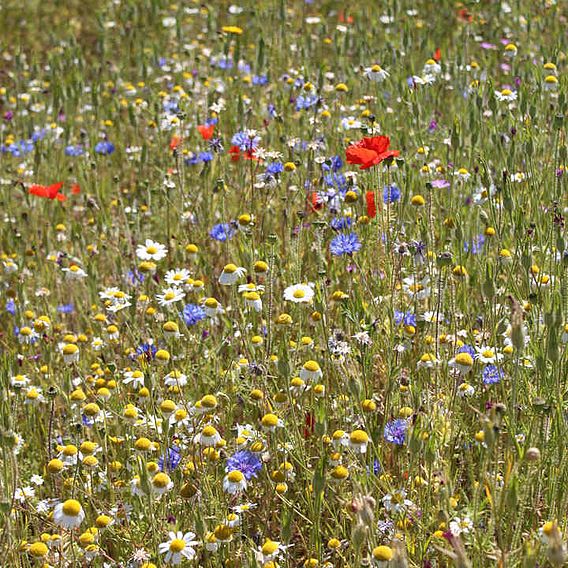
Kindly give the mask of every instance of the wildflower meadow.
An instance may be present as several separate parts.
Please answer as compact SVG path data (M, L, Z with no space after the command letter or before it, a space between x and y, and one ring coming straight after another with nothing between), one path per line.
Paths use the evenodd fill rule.
M471 568L558 567L568 564L568 376L567 99L568 7L562 0L353 0L164 1L160 0L2 0L0 14L0 568L96 567L153 568L175 565L214 568Z

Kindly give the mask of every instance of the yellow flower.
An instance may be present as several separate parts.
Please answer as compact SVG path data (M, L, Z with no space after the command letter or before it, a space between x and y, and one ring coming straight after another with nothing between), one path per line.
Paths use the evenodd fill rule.
M222 31L229 34L238 35L242 35L243 31L243 29L237 26L222 26Z

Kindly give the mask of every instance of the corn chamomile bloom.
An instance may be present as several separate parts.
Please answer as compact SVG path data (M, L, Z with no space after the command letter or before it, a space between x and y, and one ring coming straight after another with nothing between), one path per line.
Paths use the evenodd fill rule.
M161 294L156 295L159 305L163 307L171 305L182 300L185 296L185 292L179 288L175 287L165 289Z
M158 495L162 495L173 488L174 484L169 475L163 472L159 472L154 475L151 481L151 487L153 492Z
M85 518L85 514L81 505L77 500L69 499L64 502L57 505L54 510L53 515L53 519L56 525L69 530L79 527Z
M144 261L159 261L163 259L167 254L168 250L166 246L150 239L146 239L145 243L138 245L136 251L137 257Z
M78 265L74 264L67 268L63 268L62 271L66 274L66 278L73 280L79 280L87 277L87 273L81 268Z
M366 453L368 444L370 440L368 434L362 430L358 429L351 432L349 436L349 441L348 443L350 448L357 453Z
M220 443L222 439L222 437L213 425L208 425L203 428L201 432L196 435L194 439L194 442L207 447L213 447Z
M500 91L495 91L495 96L498 101L503 102L514 102L517 98L517 92L507 88Z
M247 486L247 482L245 476L241 471L237 470L233 470L228 472L223 481L223 487L224 491L232 495L234 495L246 490Z
M256 560L261 563L262 566L265 566L268 562L272 562L276 560L289 546L282 545L280 542L274 541L270 539L266 539L264 543L255 553Z
M476 353L475 359L479 361L484 364L493 364L502 360L503 358L503 354L499 353L495 348L486 346L475 347Z
M364 68L364 76L368 79L375 82L381 82L385 80L390 74L378 64L375 64L371 66Z
M283 296L285 301L290 301L296 303L311 303L314 296L313 284L296 284L285 288Z
M471 370L474 362L473 357L469 353L465 352L455 354L457 355L449 361L448 365L453 368L457 369L461 374L465 374Z
M213 318L217 316L218 314L223 313L223 308L219 302L214 297L210 297L202 300L202 306L205 312L208 317Z
M225 266L219 278L219 283L222 285L233 285L248 272L245 268L236 266L236 265L231 263L226 265Z
M192 532L183 533L179 530L177 533L172 531L168 533L170 538L168 541L164 542L159 545L159 551L161 554L165 554L164 561L167 563L175 565L180 564L184 559L191 560L195 557L196 553L194 547L200 543L194 540L196 535Z
M299 375L301 379L307 382L317 382L324 376L319 364L316 361L310 360L305 363L300 371Z
M170 270L165 274L164 279L166 283L170 286L183 286L188 282L190 278L190 271L184 268L182 269L174 269Z

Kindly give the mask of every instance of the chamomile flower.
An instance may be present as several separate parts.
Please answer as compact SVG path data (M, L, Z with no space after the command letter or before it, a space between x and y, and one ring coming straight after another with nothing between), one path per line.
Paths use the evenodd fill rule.
M517 92L512 90L508 88L505 88L500 91L495 91L495 96L498 101L503 102L514 102L517 98Z
M183 268L181 269L174 269L170 270L165 274L164 279L167 284L172 287L177 286L182 286L186 284L189 280L191 276L189 270Z
M475 347L476 352L475 359L479 361L484 364L493 364L502 360L503 358L503 354L499 353L495 348L486 346Z
M244 475L241 471L237 470L233 470L228 472L223 481L223 490L231 495L234 495L246 490L247 486L247 481Z
M371 66L364 68L364 76L368 79L374 82L383 82L390 74L378 64L375 64Z
M239 267L231 263L226 265L225 266L219 278L219 283L222 285L233 285L248 272L245 268Z
M169 540L160 544L159 547L159 552L164 555L164 561L169 564L175 565L180 564L184 559L191 560L197 555L194 547L200 543L194 539L196 535L192 532L186 532L185 534L180 531L176 532L169 532Z
M313 299L314 295L313 285L305 284L296 284L285 288L283 296L284 296L284 300L293 302L294 303L311 303Z
M156 297L160 306L166 307L171 305L182 300L185 296L185 292L180 289L181 288L172 287L164 290L161 294L157 294Z
M76 264L73 264L67 268L63 268L62 270L66 275L67 279L72 280L78 280L86 278L88 276L86 272Z
M53 520L55 524L65 529L71 530L79 527L85 518L85 514L81 505L76 499L69 499L64 502L57 505L54 510L53 515Z
M462 375L468 372L472 369L474 361L472 355L467 352L463 352L456 354L456 356L449 361L448 365L458 370Z
M145 243L138 245L136 251L137 257L144 261L159 261L163 259L167 254L168 250L166 246L150 239L146 239Z
M302 367L300 371L299 375L301 379L307 382L317 382L323 377L323 373L319 364L315 361L309 359Z

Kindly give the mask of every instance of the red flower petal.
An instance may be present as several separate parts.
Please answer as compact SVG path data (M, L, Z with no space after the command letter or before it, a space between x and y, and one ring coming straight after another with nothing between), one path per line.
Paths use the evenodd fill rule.
M197 129L201 135L204 140L209 140L212 138L214 131L214 125L212 124L210 125L199 125L198 124Z

